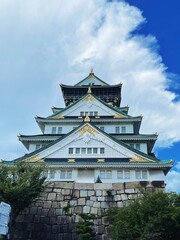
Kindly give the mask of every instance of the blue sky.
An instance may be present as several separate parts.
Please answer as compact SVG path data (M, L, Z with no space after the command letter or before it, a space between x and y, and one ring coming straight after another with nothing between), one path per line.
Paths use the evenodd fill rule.
M99 0L91 0L86 3L86 8L82 7L85 0L73 0L69 1L57 0L52 0L50 4L49 0L16 0L0 0L0 93L1 99L0 104L1 112L0 131L1 135L0 146L0 158L10 160L27 152L17 138L17 134L39 134L40 131L34 119L36 115L44 117L50 115L52 106L63 106L62 96L60 92L59 83L74 84L86 76L93 65L96 75L111 84L122 83L122 105L129 105L131 115L143 115L141 133L158 133L159 137L154 151L159 158L163 160L171 159L175 160L175 166L167 177L167 190L180 191L180 161L178 157L180 146L180 71L179 67L180 57L180 16L178 12L180 1L146 0L113 1Z

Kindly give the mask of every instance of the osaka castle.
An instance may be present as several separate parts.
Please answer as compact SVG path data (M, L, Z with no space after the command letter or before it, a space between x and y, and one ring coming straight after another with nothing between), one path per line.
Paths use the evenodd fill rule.
M140 131L142 116L130 116L128 113L129 107L125 106L121 106L121 92L122 84L110 85L96 76L91 68L90 74L85 78L73 86L61 84L60 85L64 100L65 107L53 107L51 116L44 117L37 116L36 121L41 131L39 135L18 135L19 139L28 151L28 153L21 157L12 161L12 163L22 161L31 164L38 164L43 162L47 167L47 181L68 181L88 183L95 183L99 182L106 183L131 182L137 181L164 182L165 176L173 165L173 161L162 161L156 158L152 151L157 138L157 134L141 134Z

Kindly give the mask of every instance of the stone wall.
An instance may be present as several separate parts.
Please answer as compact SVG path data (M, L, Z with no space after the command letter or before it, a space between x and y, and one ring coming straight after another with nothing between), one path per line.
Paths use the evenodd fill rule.
M30 207L26 209L20 214L16 220L15 229L12 235L11 239L14 240L20 239L27 240L78 240L78 236L74 232L75 224L81 220L80 213L92 213L96 215L96 219L94 221L94 230L96 233L96 240L104 240L109 239L108 232L109 234L110 228L109 223L105 213L109 207L122 207L126 205L128 201L136 198L141 194L139 189L143 187L154 188L154 184L147 182L138 182L120 183L108 184L100 183L94 184L88 183L54 182L48 184L45 191L37 202ZM164 188L164 183L158 183L158 187Z

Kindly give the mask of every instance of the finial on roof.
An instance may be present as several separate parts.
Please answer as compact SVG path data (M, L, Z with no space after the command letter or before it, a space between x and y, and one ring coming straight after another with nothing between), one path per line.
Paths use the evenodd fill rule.
M89 94L92 93L91 88L89 85L87 93Z
M87 113L86 116L84 120L84 122L90 122L90 119Z
M90 75L93 75L94 74L93 69L93 67L91 67Z

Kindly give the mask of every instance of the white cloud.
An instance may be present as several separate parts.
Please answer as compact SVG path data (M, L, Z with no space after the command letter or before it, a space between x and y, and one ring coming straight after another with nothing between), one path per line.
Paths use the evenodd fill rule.
M166 187L166 191L171 192L175 192L180 193L180 172L172 170L173 171L170 171L166 177L166 183L167 183Z
M130 115L138 115L142 114L144 117L142 127L143 132L151 133L158 132L159 136L158 146L169 146L174 142L180 140L180 135L176 129L180 129L180 102L173 102L175 94L166 90L170 80L161 58L156 51L156 38L152 36L133 35L132 32L145 22L140 10L127 4L123 1L108 2L104 0L92 0L84 2L84 0L73 0L69 1L59 0L25 0L18 0L15 2L12 0L0 1L0 31L2 35L1 41L2 45L0 60L2 63L1 70L3 89L1 95L3 100L9 107L13 103L12 99L16 99L16 104L13 108L16 113L16 120L22 128L17 128L17 132L27 128L33 120L33 116L37 114L49 114L48 107L59 104L59 93L58 84L61 82L68 84L74 84L88 74L91 66L94 66L94 70L96 75L111 84L123 82L122 95L122 101L123 105L130 105ZM28 107L28 120L25 121L23 117ZM6 111L6 117L10 118L13 114ZM10 123L5 117L3 122ZM6 98L7 91L11 98ZM9 133L7 127L4 135ZM15 87L9 89L10 84ZM16 95L18 91L18 98Z

